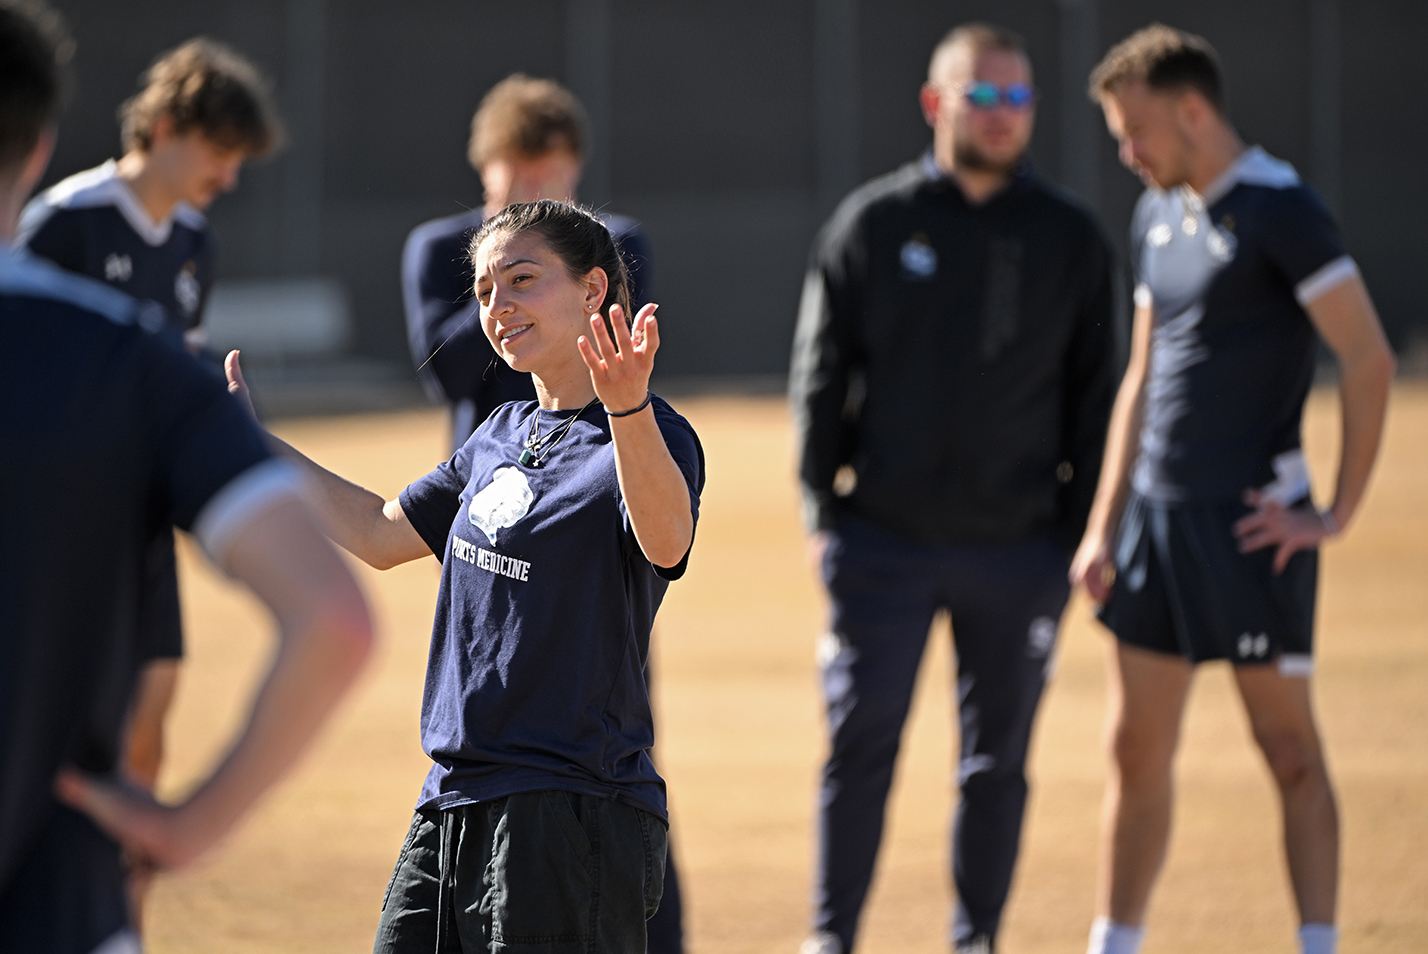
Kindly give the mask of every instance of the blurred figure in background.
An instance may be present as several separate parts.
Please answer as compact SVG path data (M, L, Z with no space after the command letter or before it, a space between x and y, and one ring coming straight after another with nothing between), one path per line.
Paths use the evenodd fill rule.
M468 244L485 220L508 206L546 198L573 203L581 174L586 134L584 111L575 96L554 81L513 74L494 86L482 100L473 118L467 158L480 176L485 198L482 208L421 224L407 238L402 261L402 287L411 355L428 394L449 404L452 453L456 452L500 404L537 399L530 374L513 370L494 350L479 319L479 304L473 296L474 274ZM602 214L628 269L632 314L649 301L653 289L650 241L638 223L620 215ZM662 904L647 928L650 954L681 954L683 948L681 895L671 839Z
M139 299L157 302L166 314L163 332L197 352L203 343L200 321L214 275L214 237L202 213L218 195L235 188L242 163L270 152L282 133L265 79L247 61L228 48L205 39L193 39L159 57L141 79L142 89L121 107L123 157L66 178L33 199L23 211L17 244L65 269L102 281ZM163 761L164 721L175 694L183 647L176 563L171 529L160 527L147 558L148 585L140 609L148 656L131 716L124 763L132 780L153 791Z
M902 169L866 184L843 201L816 241L804 287L790 381L811 550L829 594L832 622L819 651L831 744L821 788L814 926L804 954L844 954L851 950L879 848L885 805L916 674L935 614L949 613L956 653L961 749L952 867L957 897L951 932L957 952L992 952L1017 857L1027 789L1023 765L1069 589L1066 574L1095 486L1115 374L1111 251L1090 213L1033 174L1025 157L1033 126L1035 96L1029 60L1020 39L1000 28L971 24L954 30L935 48L920 103L934 136L932 149Z
M19 211L43 173L54 144L67 41L56 17L36 4L0 1L0 359L0 659L0 949L9 954L135 954L140 950L130 910L121 845L131 864L145 870L186 863L221 837L296 760L359 670L372 640L366 604L349 571L300 504L294 468L272 459L258 430L219 380L163 334L164 310L13 248ZM254 592L275 617L280 644L236 743L183 803L166 807L120 776L123 729L141 668L152 655L152 633L141 610L153 594L144 559L154 539L174 524L191 531L215 564Z
M1085 584L1117 641L1109 658L1111 769L1103 817L1100 880L1089 954L1135 954L1141 944L1146 908L1169 845L1178 728L1197 663L1228 659L1257 742L1279 787L1287 863L1301 924L1302 954L1333 954L1337 944L1338 816L1309 692L1319 546L1346 527L1362 502L1381 438L1394 361L1366 288L1327 208L1290 165L1242 142L1225 112L1221 71L1214 51L1202 38L1155 24L1115 46L1091 75L1090 92L1102 107L1122 160L1148 186L1134 213L1131 238L1136 284L1131 359L1117 397L1095 504L1072 568L1073 581ZM1343 433L1333 505L1316 510L1300 438L1302 411L1314 375L1319 336L1339 360Z
M481 328L472 291L474 277L467 248L471 236L487 218L511 204L546 198L573 203L581 174L586 132L583 109L572 94L555 82L514 73L488 91L473 118L468 157L483 183L484 205L479 209L427 222L413 230L407 240L402 261L403 293L411 355L429 395L450 405L453 453L499 403L534 400L535 390L527 374L513 371L499 360ZM602 214L630 270L632 306L637 309L649 301L652 290L649 240L639 225L628 217Z

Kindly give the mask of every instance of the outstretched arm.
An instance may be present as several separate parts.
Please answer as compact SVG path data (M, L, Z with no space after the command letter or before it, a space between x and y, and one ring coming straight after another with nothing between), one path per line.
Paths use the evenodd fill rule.
M1330 508L1321 514L1286 508L1253 490L1246 491L1245 502L1257 510L1235 524L1242 552L1275 546L1274 570L1280 573L1296 551L1313 548L1343 528L1354 518L1366 490L1380 444L1395 361L1362 278L1355 275L1309 302L1306 307L1309 317L1340 363L1340 391L1342 439L1334 500Z
M352 575L300 504L291 498L267 508L235 535L224 554L214 555L232 576L248 585L276 618L280 646L233 747L211 776L179 805L162 805L134 787L65 769L55 784L61 800L86 813L137 856L160 868L187 864L223 837L271 786L292 768L356 677L371 648L372 634L366 603Z
M269 433L267 439L274 453L301 466L308 480L308 500L328 537L357 557L377 569L387 569L431 554L431 550L411 525L398 500L388 500L325 469L288 444ZM251 396L241 371L239 351L230 351L225 361L229 389L252 414Z
M635 414L610 417L618 479L635 536L646 558L657 567L678 566L692 544L694 525L689 487L667 447L651 406L647 405ZM581 336L577 341L598 398L609 412L624 412L638 407L649 398L648 384L660 338L653 303L642 307L631 328L627 329L621 307L613 304L610 319L616 338L612 341L603 318L597 314L591 317L592 336Z

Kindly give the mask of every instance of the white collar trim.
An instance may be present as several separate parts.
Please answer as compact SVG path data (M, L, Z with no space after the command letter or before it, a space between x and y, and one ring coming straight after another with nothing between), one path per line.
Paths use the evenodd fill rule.
M1206 188L1202 198L1205 205L1210 205L1227 195L1237 184L1262 186L1273 188L1289 188L1300 184L1300 178L1291 163L1271 157L1262 147L1256 145L1247 149L1218 177Z

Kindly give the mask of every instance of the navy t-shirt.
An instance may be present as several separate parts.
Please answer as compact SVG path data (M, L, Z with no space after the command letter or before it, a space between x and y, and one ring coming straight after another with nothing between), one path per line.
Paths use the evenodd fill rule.
M155 224L125 181L117 176L117 164L111 160L98 167L68 177L32 199L22 214L16 244L71 271L109 284L138 299L158 303L165 313L164 333L178 343L197 324L212 281L214 240L203 216L186 203L180 203L169 220ZM150 658L177 658L183 655L182 626L174 544L170 527L160 529L145 555L147 595L140 610Z
M1308 477L1299 446L1302 408L1313 377L1317 338L1303 306L1358 272L1344 250L1329 211L1288 165L1255 148L1246 151L1202 197L1187 188L1146 191L1137 206L1132 229L1137 304L1154 310L1139 452L1132 478L1135 491L1165 503L1238 500L1249 487L1272 487L1285 503L1308 493Z
M402 286L411 354L430 397L451 404L453 453L495 408L505 402L535 400L535 390L528 373L514 371L497 355L486 337L473 296L474 274L467 246L485 218L482 209L425 222L412 231L405 244L402 263ZM638 223L626 217L612 214L601 216L613 236L629 271L631 303L636 309L652 299L652 270L650 241Z
M418 808L445 808L527 791L556 789L626 800L665 818L665 788L648 755L655 738L644 676L651 626L669 582L683 575L688 555L674 568L654 567L638 547L618 485L609 423L599 405L583 412L537 468L518 464L537 404L524 402L500 406L447 463L404 489L399 500L410 522L443 564L422 709L422 745L434 763L423 787ZM657 396L652 403L665 443L689 486L691 512L696 520L704 476L703 451L691 426ZM540 411L540 436L577 413Z
M65 761L97 774L114 771L120 749L120 735L141 655L136 608L144 591L142 555L157 529L173 525L192 530L209 552L221 556L235 531L275 494L296 492L291 466L271 460L261 434L226 388L190 356L152 332L164 321L158 308L19 252L0 246L0 507L0 807L0 950L89 951L108 935L83 937L85 931L117 930L124 925L52 919L33 903L42 871L76 904L117 897L114 917L124 917L117 845L102 836L72 838L76 820L62 812L51 793L56 770ZM105 864L50 857L44 843L104 854ZM15 891L32 900L17 907Z

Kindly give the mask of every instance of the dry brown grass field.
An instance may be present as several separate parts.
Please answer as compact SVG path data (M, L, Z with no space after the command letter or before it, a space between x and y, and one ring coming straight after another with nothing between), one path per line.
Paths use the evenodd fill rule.
M793 954L806 927L815 775L823 745L813 646L823 624L822 595L805 564L791 472L791 439L783 404L777 399L703 398L675 402L700 432L708 457L708 485L690 573L671 589L660 618L655 658L661 763L670 785L676 848L685 878L689 947L693 954ZM427 764L418 744L418 716L426 648L438 576L434 559L382 573L361 569L381 628L381 647L356 693L295 775L263 803L228 842L197 866L159 881L148 916L152 952L355 952L369 949L383 892ZM1349 535L1325 552L1315 693L1340 796L1344 834L1342 949L1348 954L1428 951L1428 384L1403 384L1395 393L1385 450L1369 501ZM1145 952L1292 952L1293 913L1277 843L1278 812L1224 667L1209 666L1198 676L1178 765L1179 797L1172 851L1151 912ZM1080 599L1064 617L1057 671L1040 715L1031 766L1034 787L1019 870L1001 948L1010 954L1083 951L1092 905L1095 848L1102 780L1103 634ZM935 629L905 740L877 881L864 920L860 949L867 954L943 953L949 880L945 861L955 727L950 715L948 634ZM248 598L206 567L185 540L181 554L189 655L173 720L163 792L178 796L221 750L273 645L265 621ZM324 464L388 497L439 461L446 438L439 411L283 422L277 432ZM1305 430L1320 498L1325 496L1337 444L1337 408L1332 391L1312 396Z

